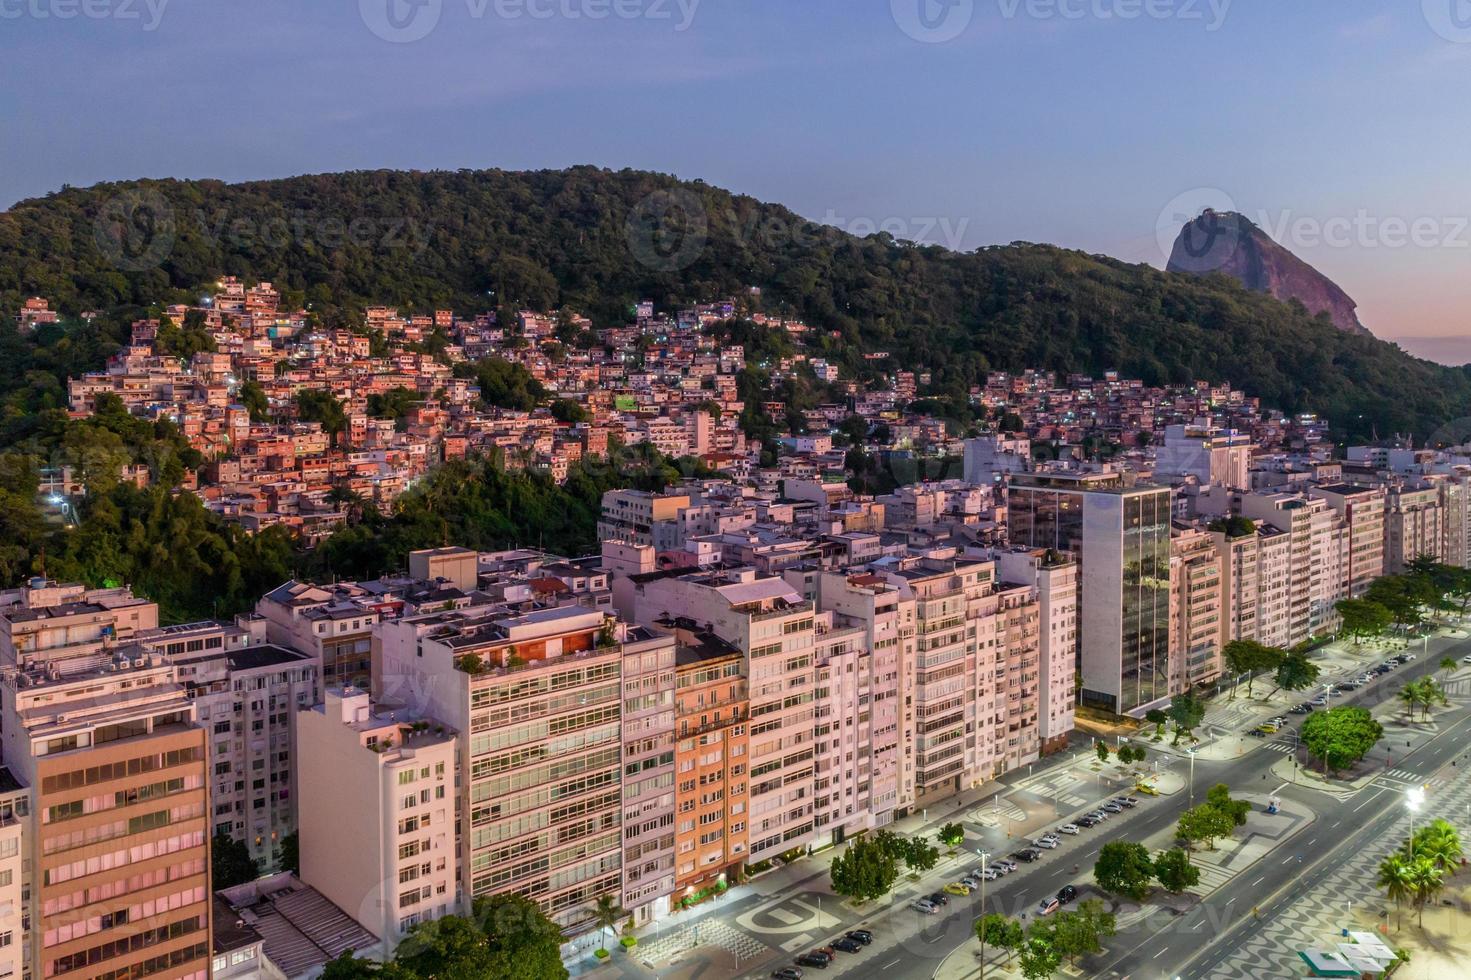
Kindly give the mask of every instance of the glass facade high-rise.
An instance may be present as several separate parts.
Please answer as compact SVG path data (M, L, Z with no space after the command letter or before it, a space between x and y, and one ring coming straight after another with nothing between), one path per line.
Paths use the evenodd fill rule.
M1078 701L1123 714L1170 696L1169 643L1171 498L1169 488L1128 484L1121 474L1034 473L1014 475L1008 490L1008 519L1012 544L1074 554L1079 559L1080 591L1079 667L1083 678Z

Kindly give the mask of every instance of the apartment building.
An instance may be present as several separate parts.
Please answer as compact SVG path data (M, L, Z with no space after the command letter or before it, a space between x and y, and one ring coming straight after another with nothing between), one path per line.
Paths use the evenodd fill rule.
M29 823L32 810L29 789L14 778L8 769L0 766L0 980L17 980L27 974L31 937L29 933L29 909L25 900L28 887L26 862L29 856L23 836Z
M1225 671L1222 653L1226 628L1225 588L1222 570L1222 555L1211 532L1198 527L1176 527L1171 538L1172 590L1171 613L1171 649L1176 652L1171 665L1178 673L1172 686L1184 690L1214 682Z
M30 977L74 976L115 980L139 975L174 980L204 980L209 975L211 940L207 759L206 740L173 667L145 658L142 664L117 660L100 669L79 668L60 675L54 663L7 670L0 679L0 722L5 758L14 783L31 791L30 811L21 828L22 862L29 867L29 900L22 914L31 924L27 966Z
M188 697L195 703L197 721L208 733L213 831L244 843L264 873L280 870L282 840L297 830L298 784L295 763L298 744L296 714L319 701L317 663L308 655L264 642L265 623L257 618L243 618L241 623L202 622L165 627L139 634L136 649L174 664Z
M257 604L255 612L265 620L267 640L277 645L307 653L317 664L321 684L325 686L367 685L372 675L372 657L373 627L397 605L390 599L349 582L323 586L292 580L267 593Z
M1038 733L1042 753L1046 754L1064 749L1075 726L1076 670L1078 651L1078 599L1079 591L1077 563L1067 554L1043 549L1017 549L993 552L1002 581L1021 583L1036 589L1039 606L1039 662L1041 673L1039 684Z
M1347 533L1345 584L1348 597L1362 597L1374 580L1385 574L1386 544L1386 491L1380 487L1366 487L1340 483L1313 486L1309 491L1310 496L1326 500L1338 516Z
M676 806L677 751L676 740L676 694L677 644L661 636L642 639L636 636L624 644L622 663L623 816L623 882L622 907L629 910L637 925L668 913L676 882L676 834L673 822Z
M1107 472L1049 471L1015 475L1008 488L1009 538L1013 545L1071 553L1079 560L1079 662L1082 678L1079 701L1120 714L1138 714L1180 692L1172 690L1169 640L1171 491L1167 488L1132 483L1126 474Z
M1249 473L1253 442L1248 434L1231 430L1222 430L1206 422L1197 422L1192 424L1173 424L1166 427L1164 440L1157 452L1155 474L1163 481L1180 482L1191 476L1202 486L1219 486L1235 489L1250 488Z
M1406 484L1388 486L1384 512L1385 566L1389 574L1402 574L1415 559L1423 556L1439 561L1443 555L1444 543L1443 511L1440 491L1432 484L1422 483Z
M699 893L736 879L747 858L749 711L745 656L739 648L688 621L669 620L655 626L676 636L676 794L675 798L676 868L673 902L693 901Z
M301 744L299 758L300 777L311 789L302 802L300 816L301 879L343 910L382 944L378 952L387 957L412 927L462 910L458 862L457 733L437 721L405 709L373 704L368 693L350 687L326 689L322 702L299 714Z
M641 624L673 619L690 620L741 650L747 660L750 704L749 861L760 861L792 849L832 840L831 832L820 833L815 823L816 781L816 685L814 604L781 578L763 576L748 567L700 573L652 573L632 578L635 618Z
M599 541L620 541L634 544L653 545L659 550L668 550L677 546L678 529L674 526L680 513L692 504L688 494L662 494L626 489L609 491L603 494L601 516L597 530ZM656 524L660 533L656 537Z
M72 975L113 980L135 975L203 980L209 973L210 953L207 752L205 737L173 666L155 657L120 657L117 644L157 624L157 606L122 589L95 590L35 578L27 587L0 594L0 741L8 774L0 801L0 855L12 835L19 840L23 885L20 918L29 924L22 971L33 977ZM9 885L0 885L0 896L17 885L12 865ZM0 881L8 860L0 856Z
M815 596L822 613L832 618L833 624L861 630L857 642L867 655L855 664L855 674L867 692L861 696L855 716L866 726L863 759L868 783L858 791L866 801L872 827L882 827L893 821L901 809L914 805L913 739L906 718L906 704L912 719L914 619L914 602L883 575L865 571L856 573L823 571L815 582Z
M571 606L515 614L494 607L445 610L381 623L378 628L381 657L374 665L374 689L394 689L417 710L457 731L461 767L460 878L465 899L500 892L514 892L532 898L570 937L591 929L591 908L598 897L623 895L623 659L626 644L674 643L628 627L585 607Z

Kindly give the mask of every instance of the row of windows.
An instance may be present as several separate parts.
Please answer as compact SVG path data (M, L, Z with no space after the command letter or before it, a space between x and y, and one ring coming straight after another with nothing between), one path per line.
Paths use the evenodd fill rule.
M48 794L102 782L192 763L204 759L203 750L190 747L183 749L47 776L42 781L43 793Z
M201 916L194 916L189 918L61 957L49 964L48 975L58 975L81 970L148 947L173 940L203 929L203 920ZM200 944L189 949L201 949L200 955L207 953L207 945ZM178 962L188 962L192 955Z

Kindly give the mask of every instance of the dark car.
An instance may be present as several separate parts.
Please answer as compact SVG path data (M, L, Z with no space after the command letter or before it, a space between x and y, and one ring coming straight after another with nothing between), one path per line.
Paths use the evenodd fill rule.
M1097 826L1099 821L1092 817L1087 815L1084 815L1075 821L1080 827L1091 828Z
M802 969L795 967L784 967L773 971L771 977L775 980L800 980L804 975Z
M1305 704L1300 704L1290 709L1290 713L1297 715L1305 715L1311 713L1313 709L1312 706Z
M829 966L830 958L825 954L814 952L796 957L797 966L821 969L825 969Z
M831 944L834 949L851 954L860 952L864 945L846 936L845 936L835 940Z
M948 897L942 892L936 892L924 897L933 904L943 907L948 905Z
M873 934L867 930L852 930L847 933L846 937L866 946L873 942Z
M1077 899L1078 891L1076 887L1072 885L1066 885L1058 891L1056 896L1057 900L1065 905Z
M1029 848L1014 853L1011 857L1023 862L1030 863L1035 862L1041 855L1041 851Z

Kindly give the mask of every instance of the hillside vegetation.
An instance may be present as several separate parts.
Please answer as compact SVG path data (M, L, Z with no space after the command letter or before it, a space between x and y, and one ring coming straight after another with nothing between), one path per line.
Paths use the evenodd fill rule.
M0 217L0 305L9 312L30 295L47 296L70 317L87 309L105 314L90 328L50 329L33 341L0 326L0 393L12 413L53 403L64 375L97 365L124 335L126 320L151 303L191 299L223 275L271 281L326 322L352 321L364 305L387 304L410 310L574 306L602 325L622 322L632 301L647 298L663 304L718 298L760 286L765 310L789 310L825 332L816 343L829 355L859 369L864 350L891 350L902 364L934 370L934 396L958 395L989 370L1036 367L1096 374L1110 368L1147 382L1230 381L1276 408L1324 413L1345 439L1400 431L1425 436L1471 412L1471 376L1410 356L1391 343L1343 333L1303 308L1248 291L1226 276L1194 278L1046 245L1020 243L965 253L895 241L883 234L861 239L806 222L785 208L663 175L582 167L563 171L358 172L229 185L214 181L142 181L73 188L18 204Z

